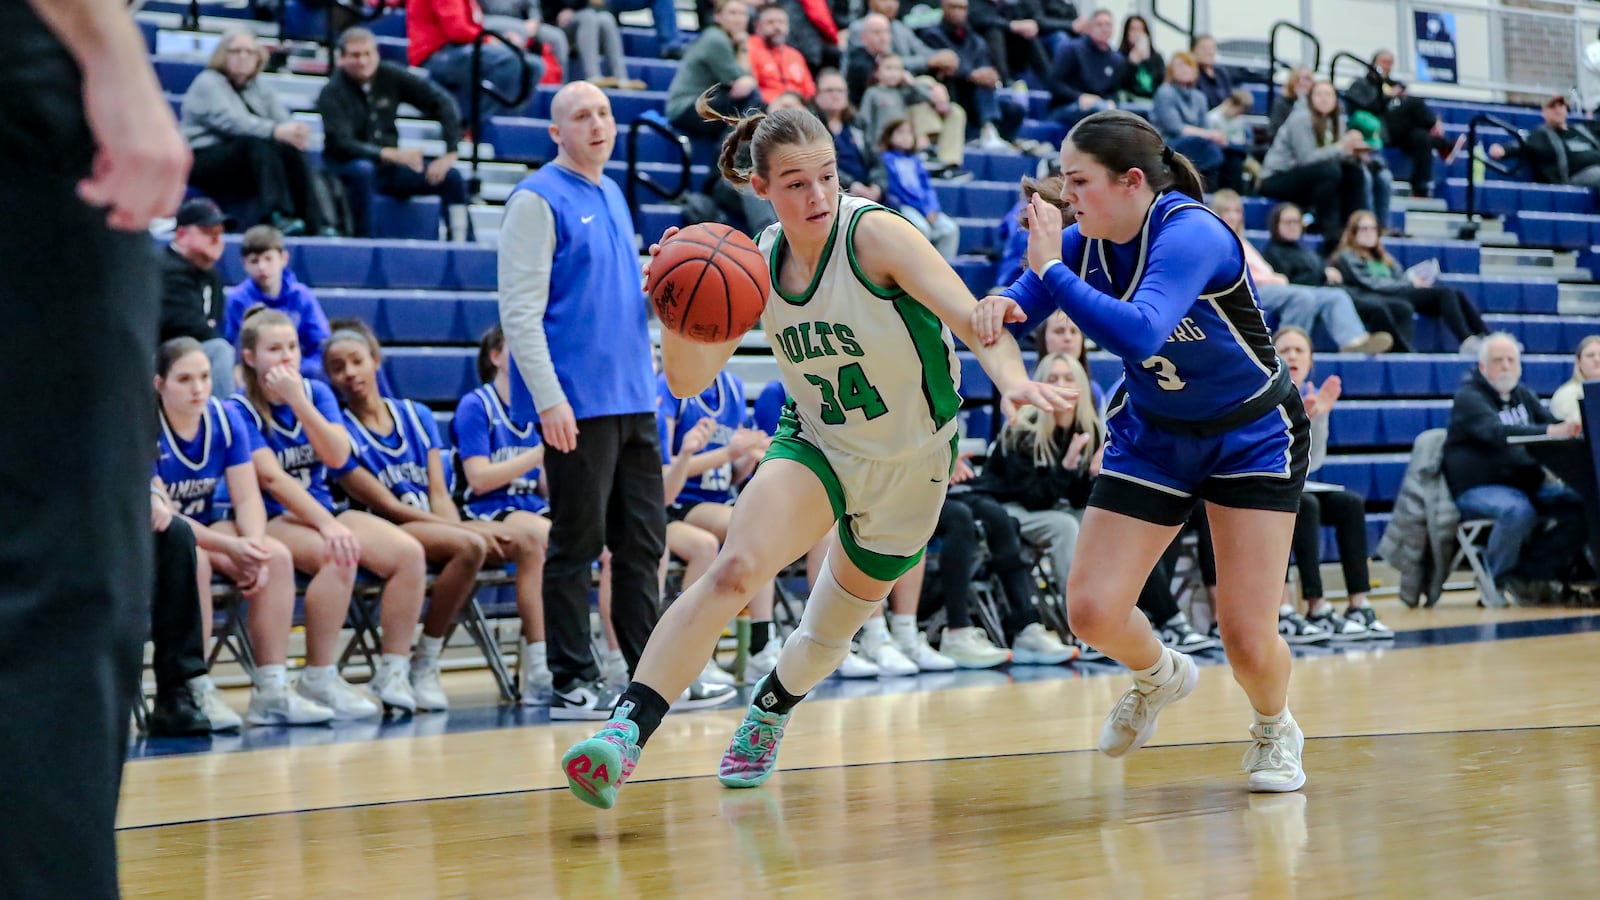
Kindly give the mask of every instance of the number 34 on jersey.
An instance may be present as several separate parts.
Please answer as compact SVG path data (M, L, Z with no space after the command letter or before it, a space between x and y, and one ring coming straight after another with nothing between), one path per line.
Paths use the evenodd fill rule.
M845 424L848 413L859 409L866 420L873 420L889 412L880 392L872 385L859 362L844 362L833 377L815 374L805 374L806 381L817 387L822 397L821 419L824 424L833 425ZM819 322L802 322L784 329L778 336L778 343L790 361L797 364L816 358L838 356L860 358L865 355L848 324Z

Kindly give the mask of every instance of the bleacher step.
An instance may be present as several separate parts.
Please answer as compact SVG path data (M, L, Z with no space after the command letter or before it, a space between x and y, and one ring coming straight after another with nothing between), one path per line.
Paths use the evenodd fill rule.
M1519 277L1530 275L1555 278L1560 281L1592 281L1590 271L1577 266L1577 253L1544 249L1499 247L1484 246L1481 250L1481 263L1480 274L1487 276Z
M1405 229L1411 237L1455 240L1459 238L1461 229L1467 222L1467 217L1459 213L1425 210L1411 210L1406 212ZM1517 246L1520 240L1516 234L1506 231L1502 219L1485 219L1479 223L1478 240L1482 245L1508 247Z
M1600 284L1563 284L1558 286L1558 312L1562 315L1600 316Z

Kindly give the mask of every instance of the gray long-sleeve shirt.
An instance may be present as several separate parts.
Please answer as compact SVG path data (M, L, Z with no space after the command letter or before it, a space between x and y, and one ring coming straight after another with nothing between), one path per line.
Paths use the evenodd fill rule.
M1183 136L1183 127L1187 125L1205 129L1207 125L1207 114L1209 110L1205 96L1197 87L1184 88L1170 81L1161 85L1154 94L1151 120L1166 141L1171 142Z
M1337 134L1334 141L1320 146L1312 126L1311 113L1308 107L1302 106L1295 109L1278 132L1264 159L1262 175L1263 179L1304 166L1330 160L1339 160L1344 154L1344 150L1337 144Z
M185 93L181 105L181 122L182 134L192 149L201 149L217 145L227 138L242 137L271 138L276 127L291 120L290 112L275 92L255 78L238 91L223 73L208 68L198 75Z
M508 345L539 411L569 401L557 376L544 326L555 247L555 222L549 203L535 191L517 191L508 202L499 233L501 247L517 247L517 253L499 253L498 273L499 311Z

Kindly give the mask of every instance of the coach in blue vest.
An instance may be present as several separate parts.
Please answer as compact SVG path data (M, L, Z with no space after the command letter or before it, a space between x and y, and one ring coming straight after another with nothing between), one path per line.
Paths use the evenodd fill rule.
M612 553L612 621L629 669L635 668L659 614L658 566L664 552L666 519L650 338L633 224L620 188L602 172L615 144L616 128L606 95L593 85L575 81L553 98L550 133L559 150L557 158L521 182L509 198L499 240L499 301L502 324L513 359L511 398L515 418L538 416L544 438L552 524L544 581L548 661L553 678L552 719L605 719L618 699L602 687L590 643L588 598L592 566L605 547Z

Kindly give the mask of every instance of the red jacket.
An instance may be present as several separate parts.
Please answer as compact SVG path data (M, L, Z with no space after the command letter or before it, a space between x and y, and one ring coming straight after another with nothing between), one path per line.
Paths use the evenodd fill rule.
M483 14L477 0L410 0L407 7L408 64L419 67L436 52L448 45L459 44L472 44L483 30Z
M816 94L816 87L806 61L799 51L792 46L784 45L775 48L769 47L761 37L753 35L748 38L749 60L753 74L757 81L763 101L769 103L785 91L794 91L808 101Z

